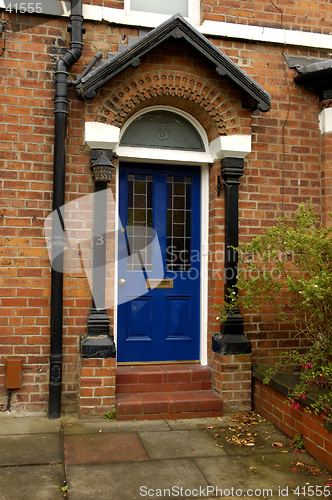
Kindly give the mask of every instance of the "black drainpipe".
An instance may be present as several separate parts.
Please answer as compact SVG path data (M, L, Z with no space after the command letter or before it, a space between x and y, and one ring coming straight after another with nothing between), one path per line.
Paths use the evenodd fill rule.
M67 30L71 33L70 49L58 60L55 75L55 102L54 157L53 184L53 211L57 211L58 217L53 216L52 241L53 246L64 247L64 226L60 208L64 205L65 183L65 146L68 105L68 78L70 69L81 57L83 45L82 40L82 34L86 31L83 26L82 5L82 0L71 0L71 6L70 23ZM61 413L62 364L62 336L63 314L63 252L56 252L56 264L52 260L51 281L51 326L50 351L49 411L48 418L59 418Z

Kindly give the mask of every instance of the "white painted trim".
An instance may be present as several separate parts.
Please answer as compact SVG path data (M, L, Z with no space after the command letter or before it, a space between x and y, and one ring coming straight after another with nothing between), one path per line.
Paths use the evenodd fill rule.
M324 108L320 114L319 119L320 128L321 134L324 134L332 132L332 108Z
M118 241L119 219L119 162L115 170L116 180L116 194L115 223L115 258L114 281L114 318L113 331L115 346L117 346L117 332L118 310L118 267Z
M178 161L189 164L213 163L213 159L209 151L210 150L206 133L202 126L193 118L186 113L175 108L167 107L153 106L137 113L127 122L121 130L117 127L108 124L96 122L85 122L85 143L89 148L112 149L113 152L124 160L126 159L145 160L150 162L155 161L167 163L167 162ZM144 148L125 146L127 147L119 146L120 138L126 129L135 118L145 113L157 109L166 109L179 114L183 116L190 121L200 135L207 152L196 152L164 149Z
M200 361L202 365L207 365L207 341L208 319L208 242L209 220L209 165L213 160L209 152L210 148L205 130L192 116L179 109L167 106L153 106L140 111L131 117L121 129L120 138L125 131L137 117L153 110L167 110L179 114L185 118L194 126L201 137L204 145L207 152L201 152L197 153L188 151L182 151L165 149L161 150L146 148L127 147L115 146L115 152L119 158L119 162L134 159L138 162L151 163L156 161L170 165L175 164L188 165L197 164L201 165L201 245L200 296ZM119 171L117 171L117 189L116 193L117 207L117 213L119 213L118 203L119 201ZM117 315L114 318L114 337L116 340L117 330ZM116 270L115 277L115 287L117 291L118 276ZM118 255L116 247L116 261Z
M85 144L91 149L95 148L98 149L113 149L118 144L120 135L120 128L109 124L97 122L85 122Z
M201 165L201 254L200 287L200 361L203 366L207 365L207 342L208 320L208 245L209 223L209 165L206 163ZM116 344L117 334L117 312L118 266L116 266L114 281L115 290L114 315L114 339ZM116 169L116 213L119 214L119 168ZM192 165L192 162L188 162L172 161L167 158L164 162L171 166L172 165L180 164L182 166L188 163ZM115 250L115 254L116 262L118 262L118 247L116 241ZM119 157L119 165L125 158ZM117 221L120 218L116 217ZM116 226L116 231L119 229Z
M294 46L299 46L330 49L332 48L332 39L331 35L313 33L297 30L288 30L282 29L240 24L212 21L204 21L202 25L196 27L196 29L205 35L249 40L268 43L284 44Z
M256 42L272 43L292 46L296 46L328 50L332 50L332 38L331 34L312 33L298 30L286 30L278 28L273 28L215 21L205 21L200 25L199 12L195 6L196 13L193 14L193 26L204 35L234 39L249 40ZM154 28L170 17L161 15L143 15L132 12L127 14L124 9L117 9L83 4L83 15L86 20L99 21L104 21L109 23L143 27L146 28ZM53 0L42 0L43 12L41 15L63 16L68 18L70 11L70 2L56 2ZM5 5L4 0L0 0L0 8L4 9Z
M213 163L213 158L210 153L210 149L206 132L199 122L189 114L177 108L169 106L151 106L136 113L127 121L121 130L119 142L126 130L136 118L149 112L159 110L168 111L182 116L190 122L197 131L202 139L206 152L183 151L179 150L163 149L138 147L124 146L116 145L113 152L124 159L142 159L151 161L166 162L178 161L190 164Z
M200 333L201 331L200 340L200 360L202 365L207 365L207 342L208 320L208 259L209 255L208 248L209 224L209 168L208 164L203 164L201 167L201 258L200 281Z
M210 144L210 151L213 159L221 159L226 157L230 157L245 158L251 151L251 135L231 135L227 136L220 136L214 140Z
M114 152L123 159L136 159L149 160L150 162L155 161L167 163L168 162L183 162L189 164L214 163L211 155L207 153L176 150L147 148L129 147L125 147L117 146Z

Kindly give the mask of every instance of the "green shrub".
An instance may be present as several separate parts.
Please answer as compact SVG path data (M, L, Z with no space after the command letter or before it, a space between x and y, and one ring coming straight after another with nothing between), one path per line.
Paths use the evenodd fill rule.
M249 311L258 310L265 306L272 307L278 318L292 323L302 348L286 353L282 353L274 370L287 366L299 367L301 371L301 381L290 396L290 405L297 410L301 399L305 399L307 390L312 386L325 389L317 397L317 403L312 405L314 412L322 414L324 419L331 421L332 393L332 228L323 228L316 217L310 203L300 206L295 216L280 218L275 226L265 229L264 235L256 237L249 243L242 243L236 250L239 256L238 278L236 288L229 289L225 304L217 306L221 321L225 321L228 314L236 312L239 308Z

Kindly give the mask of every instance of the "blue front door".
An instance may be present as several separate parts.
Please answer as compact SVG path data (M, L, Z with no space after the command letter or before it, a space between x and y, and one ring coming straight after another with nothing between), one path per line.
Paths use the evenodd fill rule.
M118 311L117 350L118 362L145 362L199 360L200 334L200 169L196 167L169 167L164 165L138 164L122 163L120 167L119 198L119 210L120 222L118 248Z

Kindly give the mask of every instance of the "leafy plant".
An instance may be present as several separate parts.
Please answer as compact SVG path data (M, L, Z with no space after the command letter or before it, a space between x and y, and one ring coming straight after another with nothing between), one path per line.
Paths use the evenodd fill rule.
M112 419L112 420L116 419L116 408L114 408L111 412L105 413L103 414L103 418L106 419Z
M305 449L305 443L302 436L300 434L296 434L293 439L291 444L293 449L294 449L297 451L301 451Z
M244 243L234 250L239 253L239 267L236 287L229 289L224 304L218 307L220 321L225 321L229 313L234 313L241 307L249 311L261 309L266 306L273 309L278 318L293 323L295 335L300 341L301 349L282 353L274 370L287 366L299 367L301 371L300 382L290 397L290 405L298 410L301 399L304 400L309 387L323 388L312 407L316 413L321 413L324 419L331 421L332 417L332 228L323 228L319 223L310 204L300 206L294 217L280 218L275 226L266 229L264 234L255 238L249 243Z

